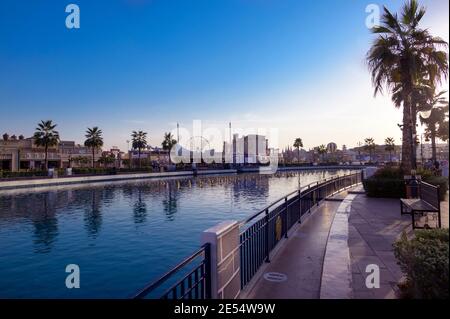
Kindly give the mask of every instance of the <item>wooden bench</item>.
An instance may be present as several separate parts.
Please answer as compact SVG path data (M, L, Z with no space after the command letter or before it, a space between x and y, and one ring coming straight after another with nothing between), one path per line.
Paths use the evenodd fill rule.
M441 216L439 194L439 186L434 186L425 182L421 181L419 183L419 198L409 199L400 199L401 215L408 214L412 215L412 229L420 229L429 228L429 226L422 227L416 226L416 222L415 217L417 215L421 216L426 215L430 213L437 213L438 221L438 228L441 228Z

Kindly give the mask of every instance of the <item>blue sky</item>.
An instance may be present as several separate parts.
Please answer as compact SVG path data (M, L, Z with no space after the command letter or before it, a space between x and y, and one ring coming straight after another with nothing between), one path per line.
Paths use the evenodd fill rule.
M240 128L273 127L279 129L279 146L291 144L296 136L302 137L307 148L332 141L352 146L365 137L373 136L379 144L387 136L394 136L399 142L401 113L392 106L388 97L373 98L369 75L364 64L364 56L369 47L372 37L365 25L366 6L371 3L384 4L395 11L403 1L330 0L326 1L271 0L188 0L44 1L2 0L0 4L0 133L32 135L36 123L42 119L53 119L58 125L62 138L82 143L85 128L96 125L103 129L106 147L117 145L124 149L131 130L149 131L150 144L159 146L164 131L172 130L177 122L189 129L194 119L202 120L205 126L225 127L229 121ZM448 0L430 0L422 2L429 8L423 24L448 41ZM70 3L78 3L81 13L81 29L71 31L65 27L65 7Z

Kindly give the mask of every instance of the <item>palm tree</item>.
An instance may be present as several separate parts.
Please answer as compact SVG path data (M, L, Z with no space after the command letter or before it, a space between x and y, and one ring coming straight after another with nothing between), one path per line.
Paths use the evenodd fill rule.
M318 146L317 149L318 152L322 159L322 163L324 160L324 156L327 152L327 150L326 146L322 144L323 145Z
M449 104L445 97L446 91L442 91L432 96L427 104L428 108L428 112L424 112L420 114L420 119L422 123L426 125L425 133L426 139L431 140L432 150L432 159L434 163L437 160L436 151L436 138L440 136L439 132L443 133L441 128L441 130L438 129L442 126L446 127L445 126L446 116L449 111Z
M302 139L300 138L296 138L293 145L296 149L297 147L298 158L298 162L300 162L300 148L303 147Z
M440 83L442 77L446 78L448 73L448 60L446 51L440 51L440 48L447 48L447 43L443 40L430 34L428 30L419 28L419 23L425 14L425 7L420 7L417 0L410 0L403 7L400 17L392 13L385 7L380 26L373 27L372 31L377 37L367 55L368 66L371 72L375 95L382 93L383 87L392 94L392 98L396 107L403 107L402 157L402 168L408 171L416 167L414 148L415 125L417 116L416 102L413 93L415 88L425 79L429 79L433 84Z
M164 134L164 139L162 143L162 147L163 149L168 151L169 153L169 163L171 163L171 154L170 152L173 146L177 144L177 142L173 137L173 136L170 132Z
M47 120L45 121L41 121L36 129L33 137L35 145L40 147L44 147L45 155L45 170L48 170L48 148L56 146L59 142L60 139L59 134L55 129L57 125L53 124L52 120Z
M131 135L132 139L132 148L138 150L138 154L139 168L141 167L141 150L145 148L147 145L147 139L146 141L147 136L147 132L139 131L133 131Z
M376 145L373 138L367 138L363 141L365 142L364 149L368 151L369 151L370 157L370 162L372 162L372 154L376 147Z
M390 137L387 137L385 140L385 149L388 153L389 151L389 161L392 162L392 152L395 151L395 142L394 138Z
M102 147L103 145L102 131L97 127L92 127L94 128L88 128L85 135L86 139L84 143L85 146L91 148L92 152L92 168L96 167L95 166L95 151Z

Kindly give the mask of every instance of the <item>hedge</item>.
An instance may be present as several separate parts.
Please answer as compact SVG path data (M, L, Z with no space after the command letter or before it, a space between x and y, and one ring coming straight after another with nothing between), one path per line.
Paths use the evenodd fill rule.
M47 171L18 171L14 172L10 171L4 171L0 170L0 178L12 178L31 177L39 177L46 176L48 175Z
M404 177L404 173L400 168L387 167L377 170L373 176L363 181L364 188L366 192L367 196L381 198L404 198L406 195L406 190ZM421 176L423 181L433 185L441 187L439 195L441 201L445 200L445 195L448 190L448 180L446 177L438 176L434 176L431 171L421 170L416 173Z
M371 197L384 198L404 198L406 195L405 181L403 179L381 178L372 177L363 181L364 188L367 196Z
M402 236L394 245L394 252L397 259L402 270L406 276L406 281L400 287L404 298L433 299L449 299L449 229L434 229L432 230L417 230L413 239L408 240L404 232Z

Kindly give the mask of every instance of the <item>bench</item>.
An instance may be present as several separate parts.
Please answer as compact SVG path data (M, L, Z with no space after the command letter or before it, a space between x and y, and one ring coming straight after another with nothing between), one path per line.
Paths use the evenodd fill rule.
M408 214L412 215L412 229L419 229L430 228L427 224L423 227L416 226L416 222L415 217L417 215L421 216L426 215L429 213L436 213L438 218L437 224L438 228L441 228L441 216L439 194L439 186L434 186L425 182L421 181L419 183L419 198L407 199L400 199L401 215Z

